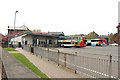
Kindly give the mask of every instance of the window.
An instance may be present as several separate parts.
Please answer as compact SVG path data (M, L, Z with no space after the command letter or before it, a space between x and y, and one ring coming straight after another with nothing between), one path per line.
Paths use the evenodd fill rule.
M49 40L49 44L52 44L52 40Z
M40 41L39 40L38 45L40 45Z
M103 40L91 40L91 42L98 42Z
M63 44L71 44L71 42L63 42Z
M78 44L78 42L75 42L75 44Z

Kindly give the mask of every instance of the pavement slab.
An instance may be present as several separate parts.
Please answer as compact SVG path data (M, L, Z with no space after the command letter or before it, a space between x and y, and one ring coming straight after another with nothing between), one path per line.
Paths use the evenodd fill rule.
M20 48L16 48L16 50L17 50L27 58L37 67L50 78L81 78L83 77L79 74L75 74L74 72L75 71L61 66L57 66L57 64L56 63L52 61L50 61L46 60L48 59L42 58L39 56L34 55L31 53L24 50Z
M2 61L4 66L5 72L7 76L7 78L40 78L38 76L25 66L20 62L17 60L6 51L4 49L2 52Z

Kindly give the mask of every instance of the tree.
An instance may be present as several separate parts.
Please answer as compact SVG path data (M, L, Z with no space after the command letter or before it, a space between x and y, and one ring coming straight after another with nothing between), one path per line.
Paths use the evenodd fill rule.
M88 39L94 39L99 37L99 36L96 32L92 31L94 32L91 32L87 35L85 36L87 40Z
M118 33L116 33L113 35L113 39L115 43L118 43L119 41L119 37Z
M113 33L112 33L108 35L109 42L110 44L114 43L113 37Z

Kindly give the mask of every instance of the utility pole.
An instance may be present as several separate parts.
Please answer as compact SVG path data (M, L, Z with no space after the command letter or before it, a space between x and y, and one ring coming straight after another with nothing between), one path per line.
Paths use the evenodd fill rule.
M13 40L14 38L13 43L14 48L15 46L15 38L16 34L15 36L15 30L16 18L16 13L19 11L15 11L14 23L14 36Z
M9 29L9 25L8 27L8 49L10 47L9 42L10 44L10 38Z

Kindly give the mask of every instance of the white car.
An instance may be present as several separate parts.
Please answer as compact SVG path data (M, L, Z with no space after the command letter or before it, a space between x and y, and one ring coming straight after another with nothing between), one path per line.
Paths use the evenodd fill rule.
M114 44L108 44L111 46L118 46L118 44L116 43L112 43Z

